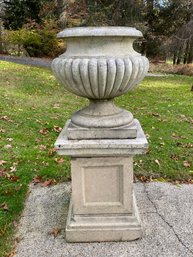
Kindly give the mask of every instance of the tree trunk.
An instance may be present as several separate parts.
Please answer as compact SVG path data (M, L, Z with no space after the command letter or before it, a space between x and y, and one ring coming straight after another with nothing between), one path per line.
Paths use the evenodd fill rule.
M0 52L2 55L3 51L3 43L2 32L3 32L2 29L3 31L2 23L0 20Z
M193 63L193 36L190 43L188 58L187 61L188 65L189 64Z
M189 40L186 42L186 49L185 50L183 63L186 64L187 62L187 61L189 50L190 43Z
M173 57L173 65L175 65L176 64L176 60L177 54L178 53L174 52Z
M178 52L177 56L177 60L176 64L179 65L181 62L182 54L183 50L183 46L180 46Z

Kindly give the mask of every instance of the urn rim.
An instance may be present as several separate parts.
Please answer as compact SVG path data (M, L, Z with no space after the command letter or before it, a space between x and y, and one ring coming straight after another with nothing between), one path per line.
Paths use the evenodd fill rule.
M105 26L101 27L81 27L69 28L65 29L57 34L57 38L64 38L83 37L135 37L133 38L143 37L143 35L140 31L133 27L129 27L111 26Z

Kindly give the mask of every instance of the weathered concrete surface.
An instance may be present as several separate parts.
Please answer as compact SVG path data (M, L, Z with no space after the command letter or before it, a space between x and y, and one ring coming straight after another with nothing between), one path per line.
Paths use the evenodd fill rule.
M65 183L56 186L44 188L38 186L32 187L30 194L26 202L26 206L21 221L18 233L19 243L18 242L16 257L110 257L193 257L193 185L183 185L179 187L166 183L134 184L137 201L143 225L143 238L139 240L130 242L90 243L78 243L74 244L65 242L65 231L64 231L71 187L69 183ZM54 237L53 230L61 229L61 233Z

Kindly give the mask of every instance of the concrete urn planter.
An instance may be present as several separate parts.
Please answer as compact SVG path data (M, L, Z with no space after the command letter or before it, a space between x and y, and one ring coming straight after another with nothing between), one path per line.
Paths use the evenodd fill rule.
M140 124L129 111L117 107L113 102L113 98L119 96L136 87L139 82L143 79L148 69L148 61L146 57L142 56L133 49L133 41L142 36L141 32L133 28L121 27L88 27L67 29L59 33L58 37L67 40L67 49L65 53L52 61L52 69L56 77L67 90L79 96L88 98L90 102L88 106L74 113L61 132L55 143L55 148L58 154L71 157L71 179L72 189L71 198L66 226L66 241L71 242L125 241L134 240L142 236L142 228L133 188L133 157L138 154L144 154L148 148L148 143Z
M76 95L84 97L90 100L89 106L82 109L73 114L71 121L68 127L68 138L72 139L107 138L136 138L136 127L134 123L133 115L128 111L117 107L113 102L113 98L119 96L136 87L144 77L148 70L148 59L136 52L133 48L133 43L137 38L142 37L142 33L134 28L122 27L83 27L77 28L66 29L58 34L58 38L64 38L67 43L67 49L65 53L52 61L52 69L56 77L64 86L68 90Z

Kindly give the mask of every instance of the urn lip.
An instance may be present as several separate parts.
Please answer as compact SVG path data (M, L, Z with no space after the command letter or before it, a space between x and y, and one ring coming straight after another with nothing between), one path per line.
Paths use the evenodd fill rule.
M109 26L105 26L103 27L81 27L69 28L65 29L57 34L57 37L60 38L64 38L83 37L135 37L133 38L143 37L143 35L140 31L133 27L129 27Z

